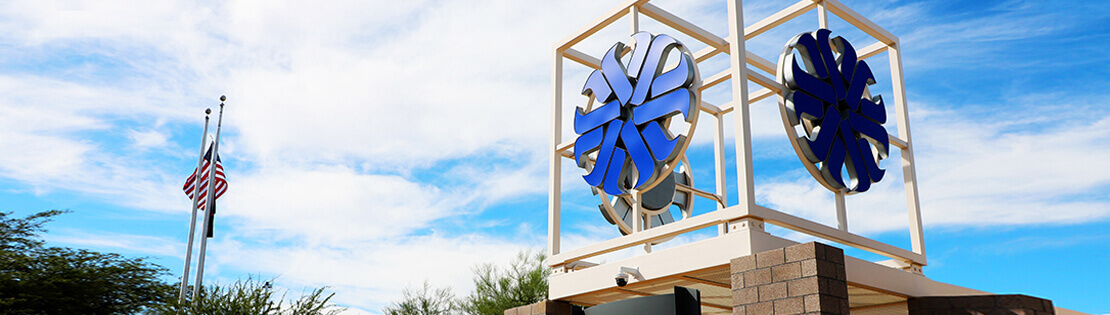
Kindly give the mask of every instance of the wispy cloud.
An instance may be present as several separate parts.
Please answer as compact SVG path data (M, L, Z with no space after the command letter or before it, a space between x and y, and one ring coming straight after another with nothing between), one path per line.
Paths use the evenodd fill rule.
M949 110L930 110L926 108L914 112L914 141L923 220L930 226L987 226L1033 224L1065 224L1110 218L1110 203L1103 195L1110 184L1110 168L1099 161L1110 159L1110 149L1101 144L1110 142L1110 116L1095 117L1083 123L1068 123L1049 117L1051 128L1040 127L1043 121L985 123L983 118ZM871 233L905 229L905 198L897 155L882 164L887 170L886 178L866 193L848 197L850 226L854 232ZM835 225L832 195L805 174L793 176L788 175L756 188L762 200L770 205L826 224ZM1038 128L1021 128L1037 124Z
M219 247L212 247L213 266L218 266L218 271L258 273L280 276L277 281L287 287L329 285L337 294L335 302L376 312L393 300L401 298L400 289L419 284L426 280L438 286L449 286L461 295L473 289L471 267L478 263L493 262L502 263L510 260L522 249L540 245L519 242L515 240L473 234L452 236L434 233L426 235L376 239L368 241L345 240L328 244L299 244L276 246L261 238L245 242L232 239L221 243Z
M171 256L185 256L180 249L184 247L184 242L178 240L146 235L115 233L106 233L85 231L59 230L44 236L46 240L52 243L63 244L70 246L84 247L107 248L114 252L120 252L130 254Z

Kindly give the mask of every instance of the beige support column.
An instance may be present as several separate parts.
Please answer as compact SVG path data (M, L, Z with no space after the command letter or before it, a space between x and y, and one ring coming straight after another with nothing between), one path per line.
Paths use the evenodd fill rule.
M558 254L560 250L561 210L561 169L562 157L558 151L558 146L561 142L562 124L562 81L563 63L562 52L556 47L553 56L552 83L552 97L551 116L552 130L550 147L549 192L549 214L548 241L549 257Z
M926 256L920 207L916 178L915 166L913 158L913 143L911 137L908 114L908 106L905 91L905 86L901 61L900 42L896 40L888 49L889 56L896 115L898 126L898 134L900 139L906 142L906 146L901 152L902 165L908 212L912 251L925 258Z
M727 190L727 171L725 157L725 150L724 119L722 113L717 113L713 115L714 119L714 161L716 193L721 199L717 206L717 210L722 210L728 205ZM728 226L724 222L718 226L719 236L727 233Z
M828 17L827 12L826 3L822 1L817 3L817 10L819 22L819 28L828 29Z
M838 226L839 230L846 232L848 231L847 219L845 199L845 195L843 191L839 191L834 193L834 195L836 210Z
M629 9L629 14L631 22L631 34L635 34L639 32L639 8L636 6L631 6Z
M747 66L742 5L740 0L729 0L728 7L729 34L728 38L731 66L730 70L733 98L732 103L735 122L736 141L735 148L736 152L738 191L737 199L741 207L749 207L754 206L754 189L751 146L750 113L748 103L748 93Z
M643 231L643 213L641 199L642 197L640 191L636 189L631 189L630 192L631 198L630 196L631 202L630 203L632 207L632 217L633 215L631 230L632 228L632 233L635 233Z

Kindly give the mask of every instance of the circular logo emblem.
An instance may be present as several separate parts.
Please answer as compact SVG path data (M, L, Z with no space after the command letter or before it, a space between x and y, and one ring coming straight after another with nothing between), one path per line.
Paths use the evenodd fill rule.
M853 47L843 37L829 38L830 30L821 29L814 32L797 35L786 46L779 60L779 81L783 86L781 111L786 130L799 157L812 175L828 189L849 194L867 191L871 184L880 181L886 171L878 167L878 162L888 156L889 138L883 125L886 121L886 112L881 96L871 96L868 87L876 82L867 62L859 61Z
M646 192L669 176L687 147L698 116L697 110L700 82L694 58L686 47L670 36L639 32L632 36L631 55L627 64L622 63L621 58L626 50L625 44L618 42L611 47L601 60L601 69L593 71L586 81L582 94L591 98L586 108L578 107L574 119L574 130L579 135L575 143L574 152L577 165L590 172L582 177L589 184L613 196L627 195L631 188ZM677 136L671 134L670 127L676 118L686 122L687 128ZM679 53L678 63L668 70L667 57L672 53ZM597 107L592 106L595 101L601 104Z
M582 94L591 98L585 108L578 107L574 119L574 129L578 136L574 149L577 165L589 172L584 179L603 200L599 208L607 220L618 227L622 234L631 233L634 220L643 219L645 229L676 221L671 209L677 208L681 218L690 217L694 194L676 190L677 185L694 186L688 162L684 162L684 153L696 124L701 82L693 56L684 45L667 35L642 32L632 35L631 48L620 42L613 45L601 59L601 69L593 71L586 81ZM640 202L643 218L633 218L632 202ZM629 193L633 188L641 192L640 200L633 200ZM667 61L670 54L677 54L677 62L668 65ZM628 63L620 60L629 50Z

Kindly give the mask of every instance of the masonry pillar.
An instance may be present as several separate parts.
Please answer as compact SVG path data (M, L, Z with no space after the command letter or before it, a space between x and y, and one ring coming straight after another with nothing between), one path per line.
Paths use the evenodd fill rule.
M794 314L831 314L844 315L849 314L849 308L843 251L838 248L815 242L811 242L759 253L730 260L733 303L733 314L773 314L777 315Z
M1040 315L1050 315L1056 313L1050 300L1023 295L982 295L980 296L941 296L910 298L907 303L910 315L944 314L959 315L989 314Z

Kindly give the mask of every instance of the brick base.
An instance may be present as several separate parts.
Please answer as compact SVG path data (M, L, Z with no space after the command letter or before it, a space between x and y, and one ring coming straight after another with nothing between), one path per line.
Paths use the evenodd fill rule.
M938 314L947 315L982 314L1002 314L1035 315L1055 314L1054 308L1050 300L1023 295L983 295L981 296L950 296L910 298L907 303L909 314L914 315Z
M843 251L838 248L814 242L772 250L731 260L733 314L773 314L777 315L792 314L849 314L849 308Z

